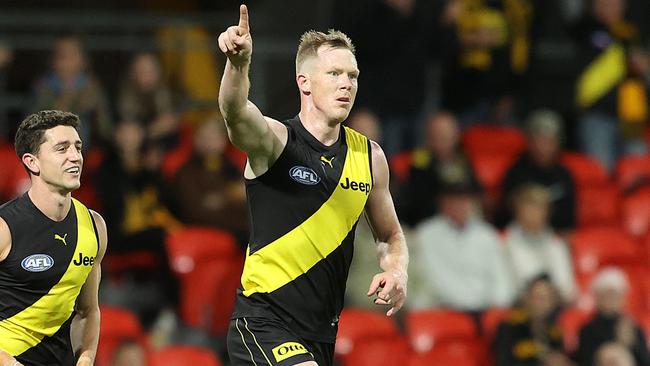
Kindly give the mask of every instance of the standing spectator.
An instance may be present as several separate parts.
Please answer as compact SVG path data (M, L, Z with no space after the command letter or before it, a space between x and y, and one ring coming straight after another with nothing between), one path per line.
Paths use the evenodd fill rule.
M530 366L547 365L551 366L571 365L568 358L563 354L563 340L561 330L557 322L560 301L550 278L546 275L542 274L530 280L524 290L521 306L514 310L509 319L500 324L496 335L495 346L496 366Z
M624 273L616 268L609 267L602 270L593 281L592 286L596 301L596 315L580 331L579 347L577 355L580 366L592 366L598 349L607 342L617 342L623 346L632 353L637 365L650 365L650 356L646 344L646 339L642 331L623 309L626 294L629 288L629 283Z
M576 87L576 99L580 112L578 131L581 148L588 154L600 160L606 168L612 169L620 153L645 153L646 149L643 137L645 125L649 117L646 79L650 71L650 60L642 42L637 25L625 18L626 0L591 0L585 15L574 31L579 52L580 72Z
M52 65L52 71L39 80L36 85L36 104L33 108L38 110L49 109L65 110L77 114L83 122L80 132L80 136L84 142L85 151L91 146L101 145L110 141L112 134L112 125L109 112L109 106L103 89L96 78L90 73L86 56L80 39L74 36L65 36L56 40L53 48Z
M562 133L560 117L554 112L546 110L541 110L533 113L527 121L528 149L509 169L506 174L501 189L502 199L496 219L497 226L502 227L511 221L512 214L508 204L508 198L522 185L533 183L541 185L547 188L550 194L550 224L552 228L562 235L576 226L576 200L575 185L570 172L559 163L559 157Z
M122 86L119 96L118 104L119 116L121 120L136 121L144 126L149 140L154 141L168 149L176 145L178 138L179 120L174 111L172 92L163 80L161 66L156 56L150 53L139 53L134 57L130 67L129 74Z
M451 3L460 3L453 22L445 29L448 35L447 44L442 47L448 55L443 70L443 91L442 106L458 115L462 127L477 122L507 122L510 118L513 106L513 96L528 68L531 45L531 29L533 18L533 8L530 1L520 0L505 1L501 0L456 0Z
M114 352L111 359L111 366L147 366L147 356L146 351L140 343L132 340L123 340L118 346Z
M224 153L227 143L227 134L223 120L212 118L202 124L196 131L194 138L194 150L192 156L180 169L174 178L173 189L179 212L179 217L184 224L212 226L230 231L237 236L242 245L247 244L248 217L242 173L227 157Z
M524 286L534 278L544 273L548 273L553 284L559 291L562 299L566 304L574 298L575 286L571 257L566 244L554 234L548 224L548 220L550 201L550 192L543 186L531 184L523 186L516 191L512 200L516 219L508 227L505 235L506 249L513 269L513 273L518 291L523 290Z
M473 313L477 313L491 306L506 306L512 299L512 287L504 252L498 236L494 229L474 214L476 199L476 188L468 181L447 181L442 185L440 203L440 214L424 221L415 229L411 259L412 263L410 291L412 295L410 305L415 308L425 308L435 306L442 306Z
M430 117L427 122L425 145L413 152L408 181L401 187L397 205L401 219L410 226L414 226L423 220L436 214L441 183L450 180L457 180L468 181L477 188L479 184L472 168L468 161L459 149L459 127L454 115L446 112L441 112Z

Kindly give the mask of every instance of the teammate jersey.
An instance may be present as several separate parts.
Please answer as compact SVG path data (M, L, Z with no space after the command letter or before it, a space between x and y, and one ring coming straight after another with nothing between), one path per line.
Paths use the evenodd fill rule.
M347 276L352 259L355 228L373 185L370 142L366 137L346 127L342 127L337 142L330 146L325 146L308 132L297 117L284 122L288 131L288 141L277 161L262 175L246 182L251 234L233 317L277 317L302 338L322 342L334 342L338 325L338 318L342 308Z
M98 250L97 232L89 210L77 200L73 199L73 204L64 220L56 222L47 217L35 206L27 193L0 207L0 215L7 223L11 232L12 244L7 258L0 263L0 348L13 356L23 364L31 366L61 365L74 366L75 362L70 337L70 324L74 315L74 306L82 286L93 267Z

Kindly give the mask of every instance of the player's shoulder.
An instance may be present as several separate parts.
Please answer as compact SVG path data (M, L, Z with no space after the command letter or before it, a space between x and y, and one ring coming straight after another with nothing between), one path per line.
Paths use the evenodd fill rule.
M9 227L6 221L0 216L0 261L4 260L8 256L11 245L11 232Z

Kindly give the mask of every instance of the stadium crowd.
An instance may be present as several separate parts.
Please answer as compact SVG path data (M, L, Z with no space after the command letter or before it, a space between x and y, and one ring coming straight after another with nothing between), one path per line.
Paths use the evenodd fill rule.
M613 366L650 365L647 337L650 327L650 160L648 153L650 110L650 7L645 0L536 1L532 0L365 0L354 4L335 0L331 26L346 32L355 43L361 75L359 93L347 124L381 144L389 157L392 193L411 253L408 307L394 319L380 318L381 310L365 296L370 279L378 271L371 230L362 222L359 229L336 352L340 365L478 365ZM133 54L115 91L103 89L103 75L93 73L93 57L84 48L83 35L61 35L52 46L50 70L33 81L33 103L30 111L59 108L81 116L85 158L82 186L75 196L105 217L110 235L100 296L103 320L97 366L139 365L193 354L201 365L226 364L223 340L239 280L247 241L247 206L242 173L245 157L229 144L223 122L217 110L182 106L189 94L215 98L223 56L211 50L180 56L165 51ZM27 177L12 148L12 133L20 121L0 115L0 203L25 193ZM0 39L0 94L6 85L14 55L10 37ZM204 76L174 63L182 56L216 76ZM568 46L569 57L549 51L549 39ZM197 31L187 39L212 40L206 31ZM186 81L204 77L203 84Z

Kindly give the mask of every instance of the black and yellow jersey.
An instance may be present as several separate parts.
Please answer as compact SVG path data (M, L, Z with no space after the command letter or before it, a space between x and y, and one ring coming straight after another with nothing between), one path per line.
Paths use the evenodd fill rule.
M302 338L323 342L334 342L338 324L338 318L343 306L345 286L353 252L354 231L373 185L370 141L364 136L346 127L342 127L337 142L330 146L325 146L308 132L297 117L284 122L289 133L286 147L271 168L262 175L246 182L251 234L233 318L248 317L278 317Z
M81 289L94 265L94 261L99 249L97 231L89 210L75 199L64 221L56 222L47 217L35 206L27 193L0 207L0 215L7 223L11 232L12 244L7 258L0 263L0 348L25 365L34 366L56 365L73 366L75 362L70 337L70 324L74 315L74 306Z

